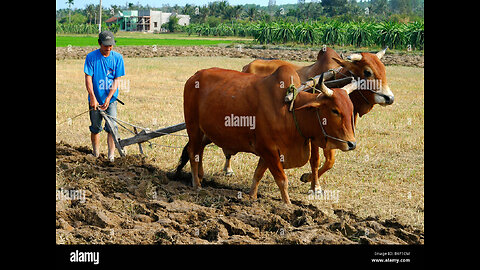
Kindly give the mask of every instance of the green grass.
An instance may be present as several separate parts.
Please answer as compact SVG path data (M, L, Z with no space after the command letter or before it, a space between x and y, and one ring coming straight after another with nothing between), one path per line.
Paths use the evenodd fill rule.
M201 39L179 39L139 38L128 38L116 37L116 46L138 46L145 45L150 46L154 45L163 46L205 46L221 44L229 44L235 41L231 40L223 40ZM87 36L56 36L56 47L79 46L98 46L97 37Z

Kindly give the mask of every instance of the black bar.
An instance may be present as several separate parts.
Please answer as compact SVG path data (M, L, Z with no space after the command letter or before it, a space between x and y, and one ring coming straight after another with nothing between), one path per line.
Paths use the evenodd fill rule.
M328 266L335 266L339 269L343 269L347 266L357 267L362 266L378 266L384 269L393 266L407 267L424 265L424 245L301 245L297 246L279 245L245 245L239 246L205 245L146 246L142 245L56 245L56 261L57 267L69 267L64 269L71 269L77 267L83 269L87 267L101 269L119 267L118 269L126 269L130 267L138 268L147 265L159 268L182 266L182 268L190 266L195 267L202 265L223 265L226 270L240 266L246 266L254 264L256 270L261 263L270 269L283 268L290 264L295 270L301 265L309 264L319 269ZM71 262L70 260L77 250L81 252L99 252L98 264L86 262Z

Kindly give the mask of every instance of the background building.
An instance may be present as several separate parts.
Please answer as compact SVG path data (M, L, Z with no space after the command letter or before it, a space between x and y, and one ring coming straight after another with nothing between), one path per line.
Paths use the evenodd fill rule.
M114 16L105 21L107 25L116 23L120 26L119 30L126 31L158 32L163 32L167 30L161 28L162 24L167 23L172 15L176 15L179 20L178 24L183 25L189 25L190 21L190 16L159 11L151 10L124 10L119 12Z

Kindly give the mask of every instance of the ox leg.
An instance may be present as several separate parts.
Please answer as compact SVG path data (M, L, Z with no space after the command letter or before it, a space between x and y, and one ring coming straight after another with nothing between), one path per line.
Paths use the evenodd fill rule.
M212 142L205 136L203 136L201 145L199 151L198 168L198 172L199 182L201 183L203 179L204 175L203 164L203 153L206 145L210 144Z
M328 150L324 149L323 152L325 159L325 161L321 168L319 169L318 174L318 180L322 174L323 175L326 171L327 171L332 168L335 162L335 150L333 149ZM326 185L326 181L324 177L322 182L324 186Z
M225 176L232 176L234 173L231 167L231 157L232 155L225 152L225 150L224 149L224 154L226 158L224 168L223 170L225 174Z
M319 147L315 145L312 142L311 147L310 166L311 166L312 174L310 178L311 180L311 188L314 192L318 189L320 189L320 186L318 180L318 169L320 164L319 151Z
M318 171L318 175L316 179L314 179L314 175L311 173L306 173L301 176L301 181L304 182L311 182L311 185L312 190L316 190L312 188L316 188L320 187L319 179L324 173L333 167L335 160L335 151L334 149L328 150L323 149L323 153L325 157L325 161L321 168ZM326 185L326 182L324 178L323 181L323 185ZM314 171L312 166L312 172Z
M203 150L204 146L202 146L202 142L203 134L194 134L197 136L190 136L190 133L189 136L190 140L188 145L189 159L191 167L192 173L192 185L194 189L196 189L201 188L201 184L199 174L200 163L201 159L201 155L203 154ZM202 175L203 173L203 168L201 173Z
M263 176L267 168L266 164L264 160L265 159L260 158L259 160L253 177L252 184L250 191L250 197L254 200L258 199L257 198L258 187L259 183Z
M281 160L279 160L275 162L271 162L268 167L274 178L276 183L280 190L283 202L287 204L291 204L288 193L288 180L284 172L283 167L280 161Z

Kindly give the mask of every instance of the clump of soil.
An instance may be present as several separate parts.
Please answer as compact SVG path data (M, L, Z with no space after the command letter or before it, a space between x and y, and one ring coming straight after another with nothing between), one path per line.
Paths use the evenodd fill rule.
M138 58L153 57L184 56L194 56L205 57L224 56L234 58L272 58L290 61L302 61L315 62L319 51L308 49L303 50L273 49L266 49L231 47L187 46L178 47L168 46L117 46L114 50L120 53L125 57L140 57ZM382 62L386 65L395 65L419 67L424 67L424 55L402 54L397 53L393 54L388 53L382 58ZM56 47L56 60L67 59L84 59L89 52L98 49L97 47ZM347 56L351 52L342 52Z
M164 168L158 168L148 163L142 155L131 155L117 159L112 163L102 155L98 158L94 158L87 147L75 147L62 142L56 144L56 244L261 244L424 244L424 232L399 223L395 220L381 221L374 217L358 218L352 213L343 209L335 209L332 213L304 201L293 201L291 206L287 206L278 198L264 194L256 201L250 200L247 194L242 194L234 188L217 184L214 180L205 182L202 190L196 191L182 181L189 178L187 172L176 178Z

